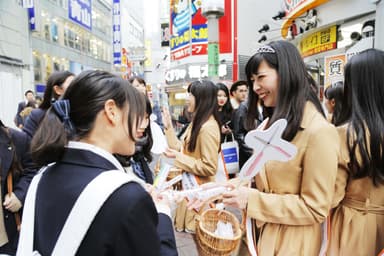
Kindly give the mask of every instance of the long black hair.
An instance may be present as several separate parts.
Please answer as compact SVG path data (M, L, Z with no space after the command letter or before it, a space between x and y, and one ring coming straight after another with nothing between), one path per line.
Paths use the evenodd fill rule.
M208 120L210 116L214 117L218 125L218 129L220 126L220 122L218 114L217 92L217 88L213 82L206 80L199 80L191 83L188 87L187 91L192 94L195 98L195 109L192 117L192 121L191 136L187 142L187 148L189 152L193 152L196 148L197 138L200 130L203 124Z
M219 121L222 121L220 122L225 121L231 120L232 116L233 109L230 100L230 96L228 88L225 84L221 83L217 83L216 85L218 89L218 91L223 91L225 94L227 98L227 100L225 104L223 106L221 111L223 118L224 119ZM224 125L224 123L219 123L222 125Z
M43 100L39 106L40 109L46 110L50 107L51 107L52 100L56 100L58 99L60 95L56 94L54 90L54 86L57 86L61 87L68 77L75 76L74 74L68 71L57 71L59 72L55 72L50 75L47 81L45 90Z
M332 124L337 125L335 126L341 125L339 121L342 108L342 103L344 95L344 86L342 81L340 81L333 84L327 88L324 92L324 97L328 100L334 100L335 104L334 106L334 110L332 114L332 121L331 119Z
M282 137L286 140L291 141L300 129L300 125L303 117L304 108L307 101L312 102L315 106L319 113L325 116L320 102L314 89L313 81L307 71L304 63L296 47L291 43L284 41L274 41L256 51L258 52L250 58L246 65L246 73L249 85L253 85L251 78L253 74L257 74L258 68L262 61L265 61L268 66L276 70L279 78L277 101L269 122L269 126L279 119L284 117L288 123ZM257 104L258 98L257 94L250 90L248 104L248 115L252 117L253 123L257 115L255 107Z
M342 112L340 116L340 123L344 123L348 122L347 138L350 160L350 167L354 178L370 177L375 185L380 183L384 185L384 109L381 104L384 98L384 74L383 70L384 64L384 52L376 49L369 49L351 58L347 63L345 67L344 96L342 106ZM360 160L357 155L361 156Z
M128 81L104 71L84 71L75 78L64 94L63 99L69 100L70 106L69 118L73 126L71 133L69 134L55 111L51 107L48 111L32 140L31 146L33 159L38 163L43 165L60 160L64 151L64 147L70 139L78 140L86 137L93 128L98 113L104 109L105 102L110 99L114 100L116 105L121 109L128 105L129 114L128 117L128 136L135 142L133 134L144 115L145 107L144 95L128 84Z

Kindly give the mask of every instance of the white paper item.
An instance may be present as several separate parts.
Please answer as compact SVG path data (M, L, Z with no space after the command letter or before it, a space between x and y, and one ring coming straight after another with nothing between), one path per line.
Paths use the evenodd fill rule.
M153 144L151 150L152 153L157 154L161 154L165 152L168 147L167 141L165 136L159 125L153 121L150 121L150 125L153 139Z

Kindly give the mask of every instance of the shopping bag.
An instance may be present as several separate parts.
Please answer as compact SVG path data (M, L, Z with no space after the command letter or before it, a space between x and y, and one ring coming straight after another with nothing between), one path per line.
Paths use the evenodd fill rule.
M233 141L225 141L227 140L227 136L226 135L225 140L221 145L221 152L223 156L225 167L229 175L230 174L234 174L239 172L239 147L237 142L234 138L232 133L231 132L232 140Z
M222 151L218 154L218 160L217 171L215 177L215 181L218 182L224 182L228 180L228 173L226 169L226 166L224 162L224 159Z

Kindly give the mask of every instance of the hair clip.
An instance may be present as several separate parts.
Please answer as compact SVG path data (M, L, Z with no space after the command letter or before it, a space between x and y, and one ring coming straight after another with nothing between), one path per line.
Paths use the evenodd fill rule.
M265 45L260 47L256 50L256 53L276 53L274 49L270 46L269 45Z

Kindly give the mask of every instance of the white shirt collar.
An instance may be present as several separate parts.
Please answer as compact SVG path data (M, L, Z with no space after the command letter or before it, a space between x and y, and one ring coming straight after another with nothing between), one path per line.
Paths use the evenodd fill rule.
M126 172L124 168L122 166L112 154L105 150L101 148L91 144L83 142L73 141L69 141L67 147L68 148L81 149L88 150L98 155L99 155L108 160L116 167L116 169Z

